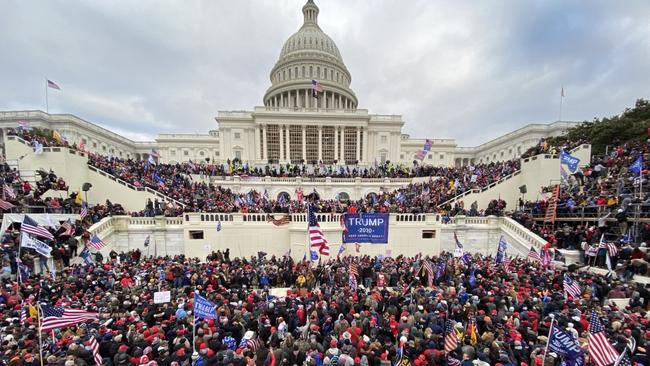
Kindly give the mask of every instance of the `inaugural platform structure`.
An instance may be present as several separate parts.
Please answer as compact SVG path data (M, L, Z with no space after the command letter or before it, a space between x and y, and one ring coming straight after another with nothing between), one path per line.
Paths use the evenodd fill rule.
M49 114L38 111L20 111L0 112L0 130L4 150L8 128L16 128L18 121L29 121L32 126L56 129L71 143L84 144L87 151L123 158L148 159L153 149L161 162L223 162L234 159L256 165L271 163L317 163L367 166L386 161L398 163L412 164L427 138L412 138L402 130L405 124L401 115L377 115L359 107L359 99L351 87L352 77L335 42L321 28L318 22L319 7L311 0L302 7L303 23L299 30L287 39L270 74L270 85L263 97L263 104L248 111L219 111L216 118L217 128L204 134L161 134L153 141L133 141L78 117L66 114ZM454 139L436 137L439 131L430 131L427 137L431 142L431 149L419 163L440 166L461 166L507 160L518 157L542 138L562 134L575 123L555 122L548 124L531 124L498 138L475 147L459 147ZM314 93L314 82L318 83L320 92Z

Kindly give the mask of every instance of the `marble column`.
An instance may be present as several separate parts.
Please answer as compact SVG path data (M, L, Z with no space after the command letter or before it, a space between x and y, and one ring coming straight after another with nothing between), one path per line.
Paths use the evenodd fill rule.
M357 127L356 130L356 160L359 161L361 160L360 153L360 132L360 127Z
M340 162L339 156L338 145L338 140L339 126L334 126L334 159Z
M263 161L268 162L268 158L267 141L267 126L265 123L263 126L263 155L262 160L265 160Z
M284 137L284 125L279 125L279 159L281 164L284 160L285 159L284 154L284 147L283 149L284 140L283 135Z
M304 125L300 127L302 127L302 158L306 163L306 129Z
M290 125L286 125L285 139L286 141L285 155L285 160L289 162L291 162L291 154L290 150L291 136L291 127Z
M322 126L318 126L318 160L319 162L322 161Z

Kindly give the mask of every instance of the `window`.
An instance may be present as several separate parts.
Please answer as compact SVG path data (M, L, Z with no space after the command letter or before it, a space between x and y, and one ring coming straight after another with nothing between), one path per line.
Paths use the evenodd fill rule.
M189 239L194 240L199 240L204 239L204 231L202 230L190 230L189 233Z
M357 155L356 156L357 142L357 129L354 127L345 127L344 132L344 161L350 163L356 163L356 159Z
M422 239L434 239L436 236L436 230L422 230Z
M235 158L241 161L242 159L242 151L240 150L235 150L234 152Z
M220 156L220 152L218 151L215 152L215 157L219 157Z
M289 125L290 155L291 163L297 164L301 162L302 158L302 127L298 125Z
M306 162L309 163L318 162L318 126L305 126L306 134Z
M282 79L283 81L286 80L286 70L283 70L282 75Z
M380 161L383 165L386 162L387 158L387 154L385 152L381 152L383 153L380 153Z
M444 154L440 154L439 158L441 159L439 160L444 160L445 157Z
M171 156L176 156L176 150L171 150L170 153Z
M234 139L238 139L237 140L241 138L241 133L239 132L235 132L234 135Z
M401 154L400 157L401 160L405 159L404 158L404 154Z
M332 164L334 161L334 147L335 131L333 126L323 126L322 129L322 159L325 164Z
M304 78L306 75L305 70L305 66L302 66L302 72L301 76Z
M310 66L309 69L309 76L310 78L313 77L313 66Z
M428 156L428 160L432 160L433 158L433 154L429 154Z
M93 142L92 146L93 144L93 148L97 148L97 143L95 142Z
M204 151L200 151L199 154L202 158L205 154Z
M382 135L380 138L381 143L387 143L387 137L386 135Z
M189 151L186 150L182 153L184 153L184 156L189 156Z

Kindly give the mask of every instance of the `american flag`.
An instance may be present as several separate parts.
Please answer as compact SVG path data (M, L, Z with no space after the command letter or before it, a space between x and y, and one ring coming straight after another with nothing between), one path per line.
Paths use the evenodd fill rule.
M106 246L106 243L101 240L97 235L93 235L90 239L87 244L88 246L98 250L100 250Z
M504 269L506 272L510 272L511 259L506 255L504 259L503 264Z
M351 275L353 275L357 277L359 276L358 267L356 263L352 262L350 265L350 269L349 270Z
M458 337L456 332L453 326L453 321L448 319L446 322L446 327L445 332L446 334L444 340L444 349L447 354L455 350L458 346Z
M23 130L26 131L32 130L32 128L29 122L25 121L19 121L18 123L18 127Z
M74 233L74 229L70 221L71 220L69 220L61 224L61 228L65 229L64 230L60 235L65 235L70 236Z
M619 356L617 352L609 342L606 335L601 321L598 315L593 311L590 318L588 340L588 354L596 366L606 366L615 362Z
M92 351L93 357L97 366L98 366L102 365L103 361L102 357L99 353L99 346L97 341L95 337L91 336L89 343L90 346Z
M448 356L447 359L447 366L459 366L461 365L461 361L459 359L452 357Z
M0 208L6 210L8 210L16 206L14 206L14 205L9 202L6 201L2 199L0 199Z
M428 259L424 259L423 264L423 266L427 274L427 283L428 287L432 287L433 286L434 274L433 267L431 263Z
M44 227L40 225L35 221L31 218L29 216L25 215L21 224L21 232L38 236L52 240L54 239L53 235Z
M565 273L563 282L564 290L569 294L575 298L579 297L581 295L582 291L581 287L570 277L568 273Z
M312 80L312 89L314 92L314 94L317 93L323 92L323 88L321 84L317 81L316 80Z
M633 366L632 359L631 361L630 354L631 352L629 348L626 347L626 348L614 364L614 366Z
M83 220L88 214L88 209L87 204L86 202L82 202L80 212L80 218Z
M6 184L3 185L3 190L5 197L6 198L16 199L16 195L12 187Z
M356 291L358 287L358 283L355 275L351 272L349 276L349 284L350 288L354 291Z
M319 253L322 255L329 255L329 246L327 241L320 227L313 209L310 206L308 209L308 221L309 219L308 227L310 243L311 247L319 247Z
M84 322L88 320L98 320L99 314L76 309L68 309L61 307L57 307L46 305L41 305L42 319L42 331L48 331L71 325L76 325Z
M601 242L599 245L598 249L604 248L607 249L608 252L610 257L614 257L616 256L618 252L618 248L614 242Z
M55 90L60 90L60 87L54 82L48 79L47 82L47 86L50 88L57 89Z
M527 258L531 259L534 261L541 262L542 260L539 254L535 251L534 247L531 246L530 250L527 256Z

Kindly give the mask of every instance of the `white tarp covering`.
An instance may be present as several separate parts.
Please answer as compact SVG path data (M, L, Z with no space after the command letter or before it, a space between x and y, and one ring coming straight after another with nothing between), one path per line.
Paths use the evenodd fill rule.
M69 219L74 222L74 221L79 219L79 214L26 214L31 218L37 222L40 225L47 227L58 227L61 221L65 221ZM0 229L0 236L4 235L5 231L12 223L17 222L22 222L25 214L16 214L6 213L3 217L2 225Z

